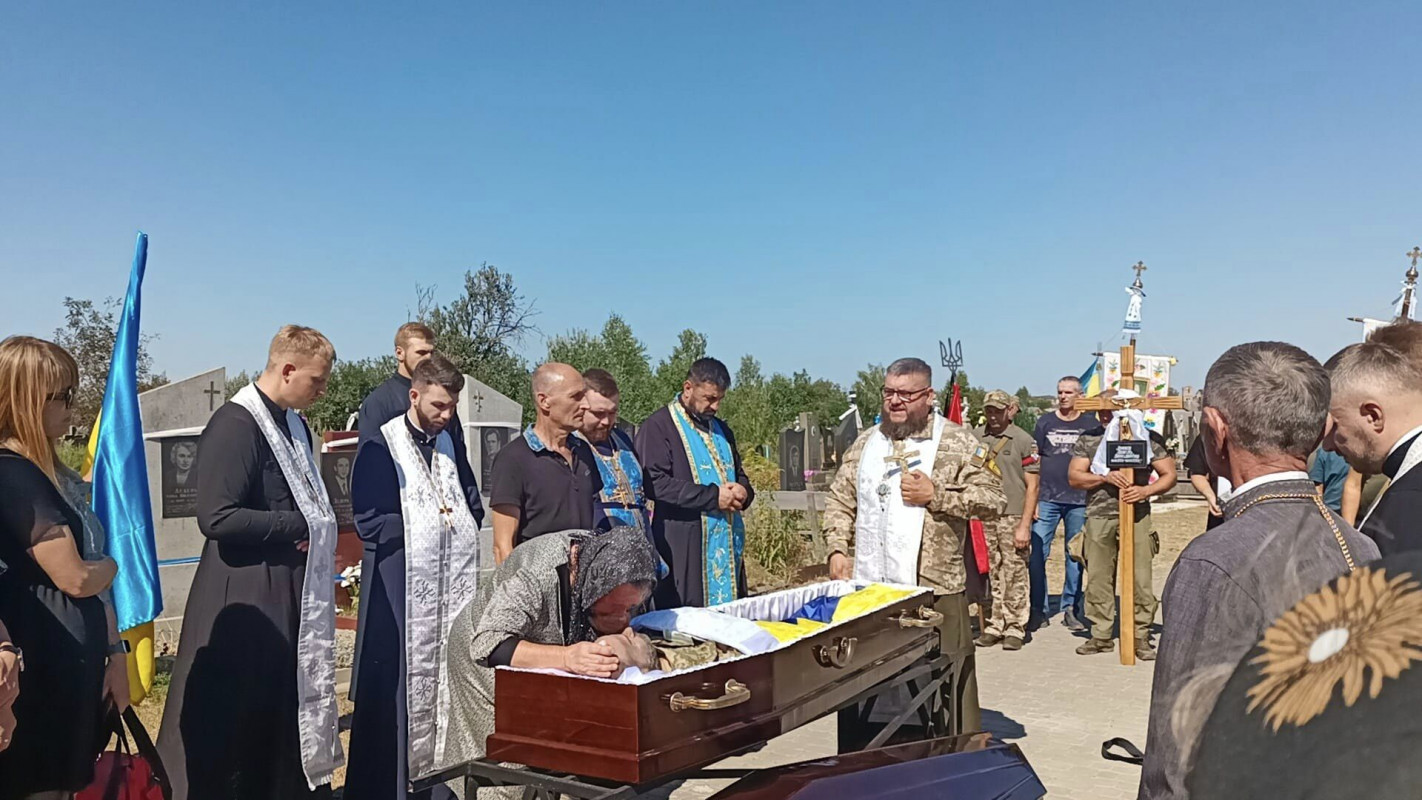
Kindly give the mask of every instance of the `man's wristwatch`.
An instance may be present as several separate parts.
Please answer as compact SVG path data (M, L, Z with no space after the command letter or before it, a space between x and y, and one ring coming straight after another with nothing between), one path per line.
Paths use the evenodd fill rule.
M111 656L130 653L131 649L131 644L126 640L120 639L118 642L109 644L106 655Z
M18 668L20 672L24 672L24 662L23 651L17 646L12 643L7 642L0 644L0 653L11 653L15 655Z

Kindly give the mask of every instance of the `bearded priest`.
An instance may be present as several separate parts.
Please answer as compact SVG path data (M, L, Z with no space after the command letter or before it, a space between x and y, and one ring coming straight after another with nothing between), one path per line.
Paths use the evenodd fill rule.
M1000 479L985 466L987 452L972 431L937 414L930 366L918 358L902 358L889 365L884 379L881 423L864 431L845 454L832 485L824 517L831 578L925 586L935 589L935 609L942 614L940 632L942 652L959 663L956 692L944 691L953 732L979 731L981 723L965 580L964 545L970 516L990 521L1004 515L1007 500Z
M461 372L437 352L417 365L411 372L408 411L381 425L377 433L360 445L353 480L352 498L358 535L375 551L373 574L366 575L360 613L367 623L351 731L351 756L345 791L346 800L405 800L409 780L434 772L441 764L449 695L444 652L451 622L475 596L482 506L467 455L448 429L465 382ZM452 797L442 787L419 794L420 799Z

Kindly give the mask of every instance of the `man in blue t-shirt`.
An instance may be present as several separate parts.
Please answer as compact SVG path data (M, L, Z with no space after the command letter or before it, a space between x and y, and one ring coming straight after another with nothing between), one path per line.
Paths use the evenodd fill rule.
M1035 521L1032 527L1032 550L1029 565L1032 618L1028 628L1047 626L1050 612L1047 588L1046 563L1059 522L1065 524L1065 540L1067 544L1080 533L1085 523L1086 492L1069 486L1067 475L1073 447L1083 433L1099 426L1096 419L1077 410L1074 405L1082 393L1079 378L1067 375L1057 383L1057 409L1039 418L1034 433L1040 456L1040 488ZM1068 557L1059 607L1064 613L1064 624L1072 631L1086 630L1082 619L1081 565Z
M1320 447L1315 452L1309 471L1310 477L1323 498L1325 505L1336 512L1341 513L1342 498L1345 484L1349 473L1349 466L1345 459L1337 453Z

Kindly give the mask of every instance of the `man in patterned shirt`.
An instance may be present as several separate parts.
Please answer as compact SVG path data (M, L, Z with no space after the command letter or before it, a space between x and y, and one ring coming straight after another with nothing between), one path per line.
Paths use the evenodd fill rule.
M846 453L831 488L824 517L831 577L924 586L935 589L937 610L944 616L940 628L943 654L963 663L958 675L957 706L949 709L954 731L978 731L981 723L965 582L964 543L970 516L990 522L1005 512L1006 500L1000 479L983 466L985 450L971 431L936 414L931 368L919 358L902 358L888 366L883 387L882 422L862 433Z

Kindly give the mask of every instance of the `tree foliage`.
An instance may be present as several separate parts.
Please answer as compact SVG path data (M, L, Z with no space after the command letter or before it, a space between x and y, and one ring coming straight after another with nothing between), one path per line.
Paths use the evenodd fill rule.
M390 376L396 369L395 357L387 355L382 357L364 359L356 361L337 361L333 367L325 395L303 412L308 422L315 431L346 430L349 416L357 411L366 396Z
M870 364L858 372L854 386L855 401L860 411L862 421L865 427L873 425L880 414L882 407L882 392L885 375L885 365Z
M74 420L83 435L87 434L100 410L110 368L117 330L117 314L122 308L122 301L108 297L99 307L91 300L66 297L63 302L66 312L65 326L55 330L54 341L75 357L79 371L79 382L73 402ZM168 383L166 375L154 371L147 345L155 338L151 335L141 335L138 348L137 371L138 391L144 391Z
M532 402L529 381L529 367L517 353L516 348L526 337L537 330L532 321L536 314L533 303L518 290L512 276L485 262L476 270L465 272L463 294L443 306L436 302L434 287L417 287L418 306L417 317L435 332L438 348L462 370L523 405L526 421L532 418Z
M677 344L669 355L658 364L653 377L653 386L661 404L665 404L681 393L688 372L693 362L707 355L707 339L705 335L691 329L685 329L679 335Z
M640 422L668 400L658 397L654 387L654 377L645 345L634 335L629 325L619 315L612 313L600 333L594 335L582 330L574 330L565 335L553 337L548 344L548 360L567 363L580 371L595 368L605 369L613 375L618 383L621 404L620 415L625 419Z

